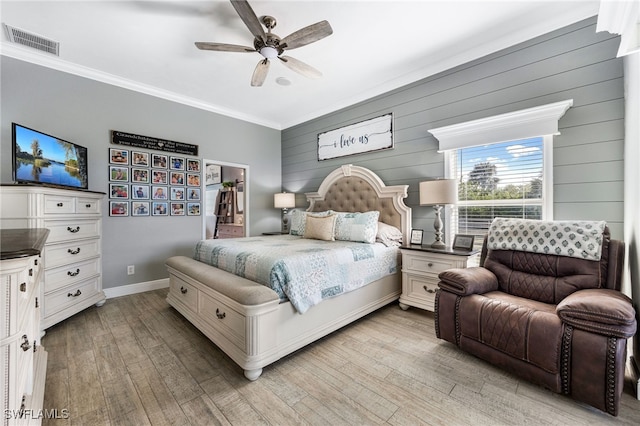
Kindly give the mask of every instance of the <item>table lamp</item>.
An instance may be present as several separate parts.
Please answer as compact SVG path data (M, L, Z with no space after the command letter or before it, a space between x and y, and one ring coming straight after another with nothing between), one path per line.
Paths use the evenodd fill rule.
M283 192L274 194L274 207L282 209L282 232L286 234L289 230L288 227L288 209L295 207L295 193L287 193Z
M436 216L434 221L435 237L435 242L430 246L433 248L444 249L446 246L442 238L443 233L442 231L443 223L441 217L441 210L444 204L454 204L457 200L457 181L454 179L441 179L439 180L425 181L419 183L419 191L420 205L431 205L435 208Z

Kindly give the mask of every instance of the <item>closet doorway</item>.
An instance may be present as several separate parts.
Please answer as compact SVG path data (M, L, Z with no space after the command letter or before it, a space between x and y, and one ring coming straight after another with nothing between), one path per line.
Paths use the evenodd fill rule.
M248 206L249 194L248 179L249 169L247 165L204 159L204 179L203 204L204 208L203 223L204 239L223 238L235 238L249 235L248 222L249 211Z

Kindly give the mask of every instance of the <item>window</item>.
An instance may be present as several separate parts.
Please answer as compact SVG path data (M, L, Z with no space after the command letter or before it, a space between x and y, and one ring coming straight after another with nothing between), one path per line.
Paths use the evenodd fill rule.
M546 136L458 149L446 151L447 178L455 178L458 182L458 203L450 209L448 223L449 235L460 234L477 234L476 243L480 245L492 221L496 216L535 219L549 219L551 210L550 184L551 176L550 170L545 170L545 164L551 164L549 160L545 161L545 156L550 157L552 136Z
M559 120L573 104L572 99L428 130L438 139L439 151L445 153L445 178L457 178L459 186L459 202L445 211L447 238L451 241L454 234L472 234L480 236L476 240L478 247L482 244L483 238L493 218L499 216L553 220L553 186L552 182L553 168L552 147L553 135L559 134Z

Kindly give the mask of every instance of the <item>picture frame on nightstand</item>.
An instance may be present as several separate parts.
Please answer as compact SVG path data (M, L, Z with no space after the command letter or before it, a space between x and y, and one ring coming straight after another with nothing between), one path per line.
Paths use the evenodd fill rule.
M454 238L452 249L455 250L469 251L473 250L475 235L456 234Z
M411 231L410 244L415 244L420 245L422 244L423 234L423 230L421 229L412 229Z

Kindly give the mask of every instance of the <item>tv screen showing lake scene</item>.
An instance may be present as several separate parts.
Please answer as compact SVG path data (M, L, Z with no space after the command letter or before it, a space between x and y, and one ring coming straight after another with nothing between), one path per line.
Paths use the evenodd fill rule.
M14 180L18 182L36 183L75 188L88 189L87 161L87 152L86 148L20 125L13 123L13 130Z

